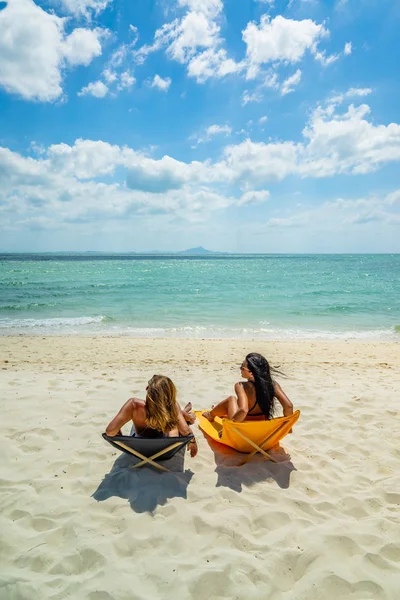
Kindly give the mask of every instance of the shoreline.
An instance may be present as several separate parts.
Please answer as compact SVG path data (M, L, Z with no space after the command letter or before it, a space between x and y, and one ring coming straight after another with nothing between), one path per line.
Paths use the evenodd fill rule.
M368 329L349 329L345 330L305 328L293 328L285 329L277 328L269 330L257 329L250 327L227 328L221 327L201 327L197 328L191 327L177 327L129 328L88 330L84 328L80 330L69 328L59 328L49 329L45 327L32 327L28 329L13 327L0 327L0 338L25 337L57 337L61 338L68 337L103 337L143 339L190 340L228 340L255 341L264 342L277 341L275 342L319 341L326 342L330 341L391 342L400 342L400 325L395 325L391 327Z

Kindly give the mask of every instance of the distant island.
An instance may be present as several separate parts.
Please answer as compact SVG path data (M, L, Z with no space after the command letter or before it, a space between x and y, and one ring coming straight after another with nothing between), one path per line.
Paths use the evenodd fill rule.
M197 255L224 254L228 254L224 252L214 251L208 250L201 246L193 248L177 252L177 254L193 255Z
M200 246L192 248L178 251L163 251L159 250L141 251L117 252L95 251L86 251L82 254L118 254L141 255L152 255L156 254L165 255L213 255L228 254L227 252L213 251Z

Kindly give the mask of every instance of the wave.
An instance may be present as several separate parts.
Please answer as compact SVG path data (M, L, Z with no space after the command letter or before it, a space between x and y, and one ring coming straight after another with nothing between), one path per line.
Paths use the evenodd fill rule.
M30 318L22 319L0 319L0 335L33 335L37 334L56 335L85 334L138 337L139 338L178 338L211 339L229 338L234 339L287 340L318 339L323 340L388 340L399 340L400 325L378 329L342 330L328 330L312 328L281 327L265 326L257 327L188 326L172 327L136 327L119 321L112 317L105 315L96 316L67 317L34 319Z
M27 304L12 304L0 306L0 311L17 311L32 310L44 308L50 308L55 306L54 304L50 303L29 303Z
M111 322L115 320L114 318L104 315L94 316L48 318L38 319L29 318L21 319L0 319L0 332L4 333L7 329L9 336L15 330L25 330L30 333L36 330L47 330L52 331L57 330L57 333L70 333L77 328L93 325L98 325L104 323Z

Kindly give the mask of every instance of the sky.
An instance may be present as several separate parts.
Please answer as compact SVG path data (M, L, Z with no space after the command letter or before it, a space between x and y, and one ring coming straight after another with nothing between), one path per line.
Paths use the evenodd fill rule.
M200 245L219 252L312 253L400 252L400 40L400 3L396 0L117 0L11 0L0 3L0 252L81 251L137 252L182 250Z

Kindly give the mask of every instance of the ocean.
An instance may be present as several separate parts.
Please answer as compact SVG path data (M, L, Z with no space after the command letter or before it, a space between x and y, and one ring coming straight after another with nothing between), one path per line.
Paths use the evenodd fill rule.
M400 255L218 255L194 256L66 254L61 255L41 254L18 255L4 254L0 256L0 335L36 334L43 335L82 334L127 335L141 337L251 338L269 339L349 339L400 340Z

